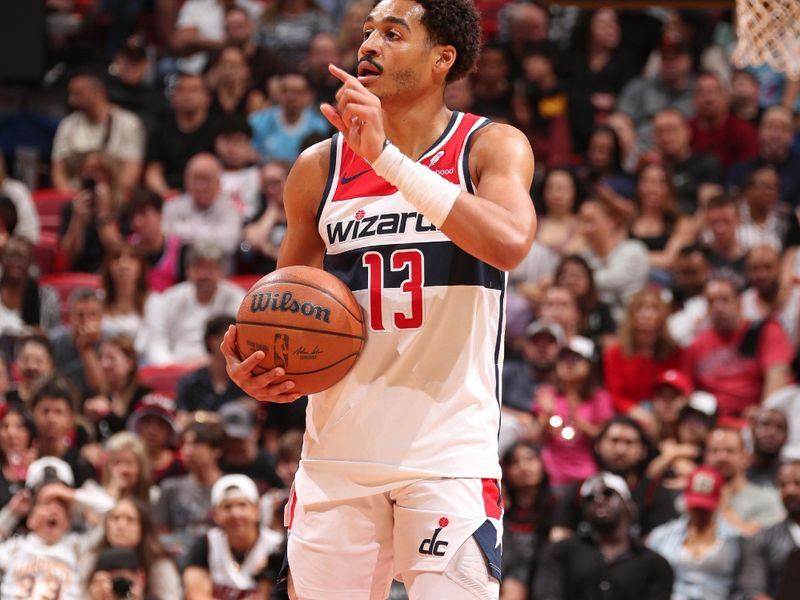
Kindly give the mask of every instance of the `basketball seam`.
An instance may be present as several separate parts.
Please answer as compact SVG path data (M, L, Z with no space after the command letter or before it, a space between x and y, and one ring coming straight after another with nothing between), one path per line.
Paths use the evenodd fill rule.
M365 341L365 335L357 335L340 332L329 331L323 330L284 324L280 323L247 321L237 320L236 325L245 325L271 327L278 329L289 329L336 336Z
M321 372L336 366L349 359L354 357L358 357L360 353L353 353L344 357L339 360L324 367L310 371L301 371L297 372L293 371L286 371L283 377L309 375ZM262 369L266 372L272 369L267 369L259 364L255 366ZM285 367L282 367L285 371Z
M341 305L346 311L360 323L365 323L362 317L353 313L350 309L335 296L325 289L304 281L300 281L284 279L274 279L264 283L256 288L252 288L248 294L262 287L276 283L287 283L301 285L314 289L324 294Z

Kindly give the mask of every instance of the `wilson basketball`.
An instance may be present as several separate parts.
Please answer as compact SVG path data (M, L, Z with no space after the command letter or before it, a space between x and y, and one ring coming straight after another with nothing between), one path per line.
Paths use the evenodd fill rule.
M243 359L260 349L266 355L253 372L259 374L281 366L287 374L275 381L293 380L296 384L291 393L308 394L323 391L340 381L356 363L364 346L366 331L362 310L347 286L333 275L322 270L304 266L292 266L277 270L265 276L252 286L240 305L236 320L238 350Z

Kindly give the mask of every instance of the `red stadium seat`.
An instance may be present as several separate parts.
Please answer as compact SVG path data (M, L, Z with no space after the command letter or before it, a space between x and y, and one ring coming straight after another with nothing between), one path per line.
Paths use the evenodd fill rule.
M234 275L228 278L228 281L248 291L252 285L256 283L260 279L265 275L261 274L244 274L242 275Z
M43 233L45 231L58 233L60 228L61 218L61 212L63 205L71 201L72 195L57 189L42 189L33 192L32 196L39 216L40 224Z
M139 381L141 385L151 388L155 391L173 398L175 397L178 380L183 376L196 369L197 365L175 364L160 366L148 366L140 367L138 371Z
M47 285L53 287L58 293L61 305L62 320L67 323L68 311L68 300L71 293L76 289L83 287L87 287L98 290L102 287L101 276L93 273L71 272L64 273L55 273L41 277L39 281L40 285Z

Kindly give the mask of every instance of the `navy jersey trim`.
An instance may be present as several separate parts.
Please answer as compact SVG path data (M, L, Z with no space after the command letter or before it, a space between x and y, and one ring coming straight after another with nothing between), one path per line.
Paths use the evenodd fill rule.
M505 294L506 290L504 285L501 289L500 300L499 298L500 307L498 323L498 328L494 356L496 382L495 383L495 395L499 406L501 402L501 389L500 354L502 347L505 311Z
M487 119L482 123L466 137L464 144L464 150L462 160L462 169L464 176L464 180L468 193L475 194L474 187L469 171L469 155L471 147L472 138L475 133L482 128L491 123L491 121Z
M315 219L318 226L323 212L323 211L334 183L338 152L338 138L341 134L337 132L331 138L331 144L329 164L329 171L326 182L326 185L319 204Z
M498 580L501 580L502 572L502 545L497 547L497 528L487 519L472 535L482 552L486 560L488 570L490 575Z
M384 264L389 265L392 252L404 249L416 249L424 254L424 287L437 286L479 286L504 292L505 282L505 273L467 253L450 241L433 242L371 246L337 254L326 254L324 261L324 269L341 279L354 291L368 289L368 271L362 264L362 255L367 252L378 252L384 257ZM383 288L400 288L409 276L408 268L394 271L387 268L384 273Z
M415 161L416 163L423 158L441 143L447 136L453 127L457 119L459 113L454 110L447 125L444 130L432 145L423 152Z

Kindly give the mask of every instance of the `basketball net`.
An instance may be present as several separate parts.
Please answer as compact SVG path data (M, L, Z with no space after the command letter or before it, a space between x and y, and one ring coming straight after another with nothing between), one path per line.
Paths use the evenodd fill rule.
M766 63L776 71L785 73L791 79L800 78L800 0L736 0L737 40L736 48L732 56L732 61L740 68L750 65L756 66Z

